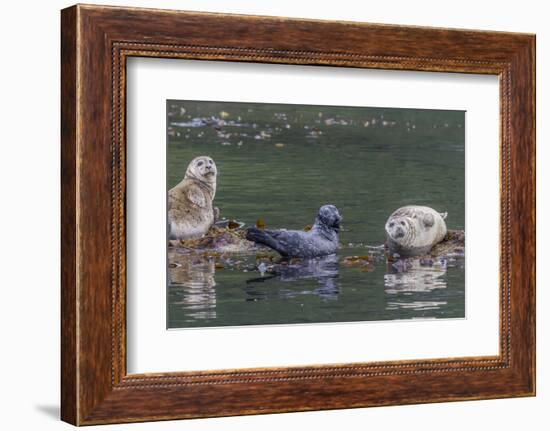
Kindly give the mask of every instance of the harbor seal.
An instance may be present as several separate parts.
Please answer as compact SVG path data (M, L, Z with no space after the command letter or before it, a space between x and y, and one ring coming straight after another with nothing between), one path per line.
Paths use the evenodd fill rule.
M273 249L286 258L297 257L316 257L328 255L335 253L338 246L338 240L339 224L342 219L336 207L332 205L325 205L320 208L313 225L309 231L285 230L263 230L255 228L249 228L247 232L246 238L251 241L265 245Z
M387 221L385 227L387 239L387 244L391 255L397 254L401 257L413 257L429 253L434 245L438 244L445 238L447 231L445 220L447 213L440 213L429 207L412 205L400 208L393 212Z
M169 239L192 239L199 238L206 234L215 221L215 209L212 205L216 190L217 167L211 157L205 156L200 156L195 158L189 163L183 180L168 192L168 221Z

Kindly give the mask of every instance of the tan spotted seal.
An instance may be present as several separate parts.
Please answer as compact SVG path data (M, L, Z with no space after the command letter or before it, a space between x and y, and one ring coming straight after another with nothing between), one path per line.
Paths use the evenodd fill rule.
M168 227L170 239L190 239L199 238L206 234L215 221L216 216L213 204L216 188L217 167L211 157L205 156L200 156L193 159L188 166L183 180L168 192Z
M445 238L447 231L445 220L447 213L440 213L429 207L412 205L400 208L393 212L387 221L385 227L387 239L387 243L390 255L398 254L401 257L410 257L417 256L429 253L433 246L439 243Z

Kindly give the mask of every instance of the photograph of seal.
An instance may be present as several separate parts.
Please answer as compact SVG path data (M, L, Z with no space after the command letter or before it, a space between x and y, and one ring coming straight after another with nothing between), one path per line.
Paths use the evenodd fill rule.
M315 257L329 255L336 252L338 245L338 238L339 224L342 219L337 209L334 205L325 205L320 208L313 225L310 231L286 230L263 230L255 228L248 228L246 239L265 245L275 250L282 256L286 258L297 257Z
M215 221L215 210L213 204L216 188L217 168L212 158L205 156L200 156L195 158L189 163L183 180L168 192L168 221L169 239L193 239L202 237L206 234Z
M407 258L426 254L430 252L433 247L445 238L447 231L445 220L447 213L440 213L429 207L412 205L399 208L393 212L386 222L385 227L388 247L390 256L396 255Z
M157 210L164 215L158 228L167 247L156 254L166 253L167 293L167 329L259 325L462 318L466 317L466 247L465 234L466 110L328 105L168 99L166 103L166 182L160 193L169 193L168 204ZM222 208L221 218L216 207Z

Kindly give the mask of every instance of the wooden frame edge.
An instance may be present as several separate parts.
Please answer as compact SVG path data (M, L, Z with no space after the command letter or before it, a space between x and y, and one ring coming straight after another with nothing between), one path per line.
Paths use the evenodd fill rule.
M61 407L60 411L61 419L75 425L79 423L78 400L78 356L77 347L78 343L77 316L78 311L77 296L77 252L76 248L77 240L77 170L76 166L77 148L77 101L78 97L77 72L78 55L77 51L78 25L78 7L72 7L63 11L61 18L61 153L61 316Z

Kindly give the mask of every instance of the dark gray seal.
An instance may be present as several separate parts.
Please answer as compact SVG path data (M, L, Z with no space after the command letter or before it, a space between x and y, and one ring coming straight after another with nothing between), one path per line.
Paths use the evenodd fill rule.
M249 228L247 232L246 238L251 241L265 245L275 250L282 256L286 258L299 257L306 257L306 258L323 256L332 254L336 252L338 245L338 240L339 224L342 219L337 209L334 205L325 205L320 208L313 225L310 231L286 230L262 230L255 228Z

